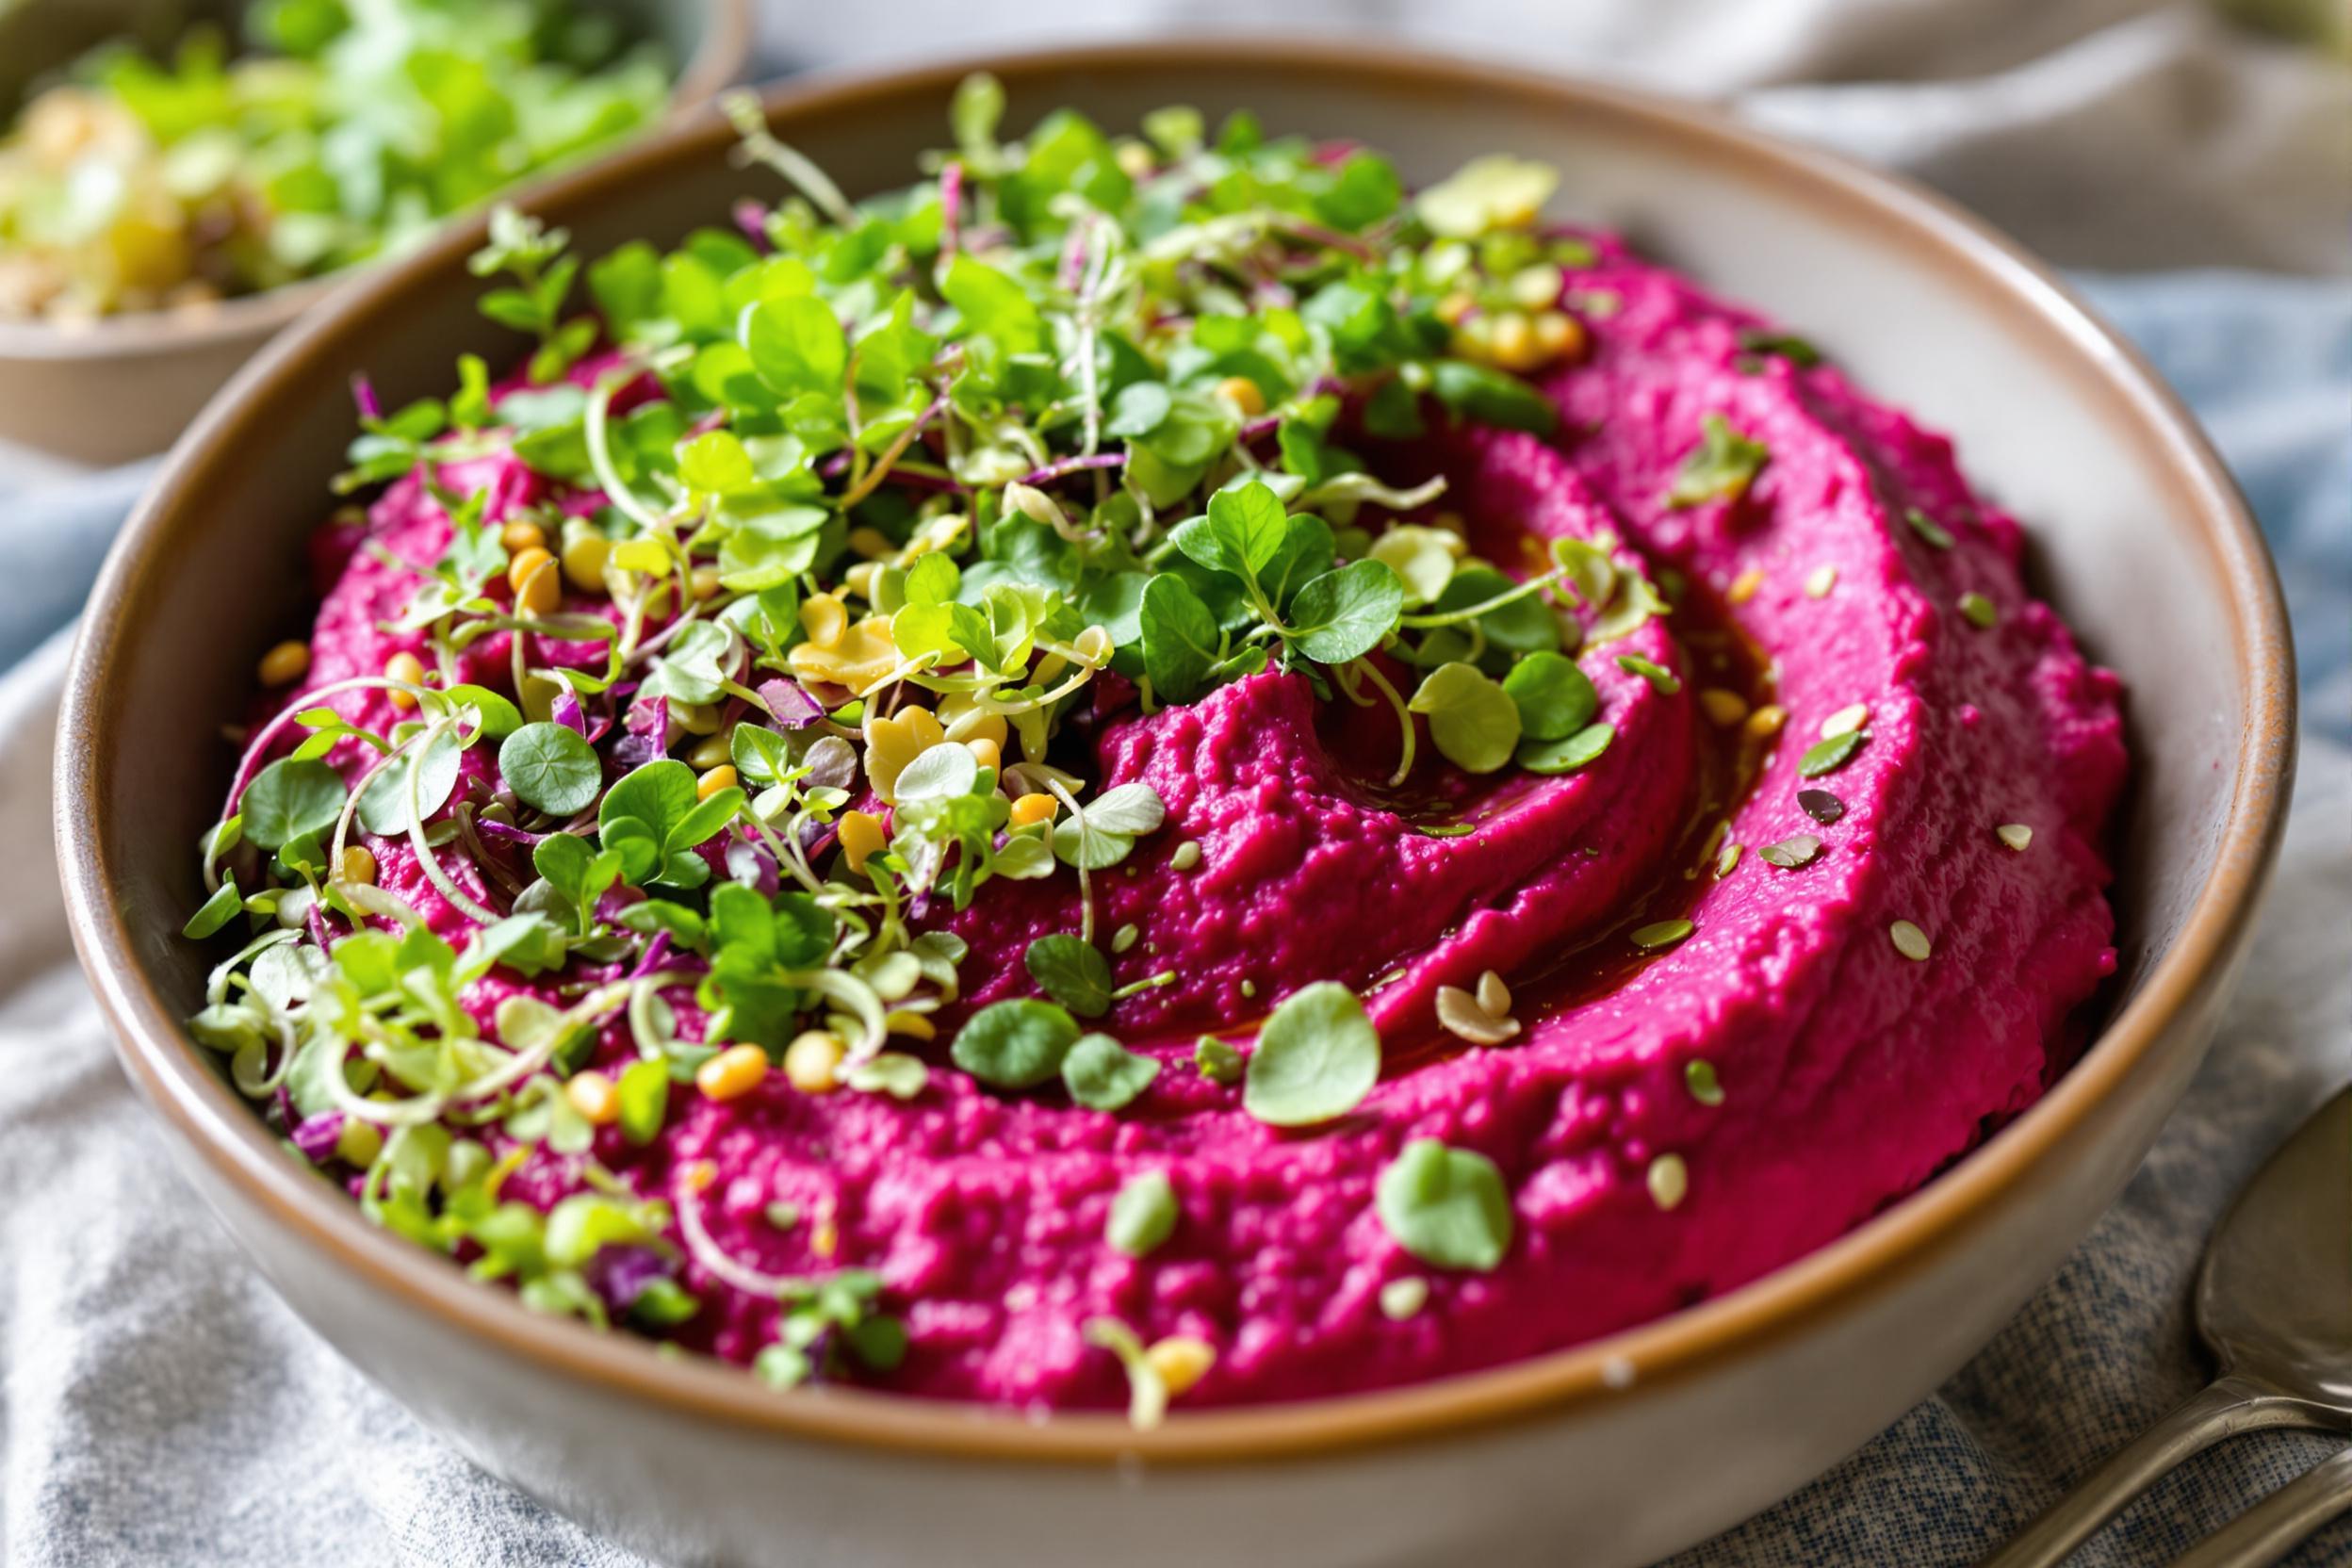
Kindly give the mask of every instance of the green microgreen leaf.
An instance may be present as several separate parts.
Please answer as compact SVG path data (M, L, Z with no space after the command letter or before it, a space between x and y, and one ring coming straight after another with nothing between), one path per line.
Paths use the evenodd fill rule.
M1356 995L1344 986L1329 981L1307 985L1285 999L1261 1027L1257 1046L1247 1061L1243 1104L1250 1116L1271 1126L1296 1127L1331 1120L1354 1109L1377 1083L1381 1064L1380 1041Z
M1506 674L1501 686L1519 710L1523 736L1533 743L1563 741L1587 726L1598 710L1599 697L1592 682L1574 661L1557 653L1541 651L1526 655Z
M1422 1261L1438 1267L1488 1271L1497 1267L1508 1250L1515 1228L1511 1200L1496 1165L1474 1151L1450 1148L1436 1138L1412 1139L1381 1174L1376 1185L1375 1207L1384 1231L1404 1250Z
M1686 508L1719 499L1736 499L1742 497L1769 459L1769 449L1736 431L1721 413L1709 413L1703 417L1701 441L1684 459L1668 492L1667 502L1670 507Z
M498 770L504 782L526 806L552 815L570 816L595 802L602 781L601 763L595 750L582 735L566 726L544 721L522 726L506 738L499 748Z
M1496 771L1510 761L1521 739L1520 710L1504 689L1471 664L1457 662L1441 665L1425 678L1408 705L1410 711L1429 716L1432 740L1440 753L1467 773L1481 774Z
M1107 1112L1119 1111L1141 1095L1156 1078L1161 1069L1157 1060L1127 1050L1110 1036L1097 1032L1086 1034L1074 1042L1061 1065L1062 1077L1074 1102L1088 1108Z
M1112 976L1107 959L1089 943L1074 936L1055 934L1031 941L1024 955L1024 967L1045 993L1079 1017L1097 1018L1107 1012L1112 1004Z
M1171 1236L1181 1213L1171 1181L1164 1171L1151 1171L1131 1178L1113 1199L1106 1220L1105 1240L1115 1250L1135 1259L1152 1253Z
M980 1081L1000 1088L1032 1088L1055 1077L1081 1031L1070 1014L1061 1006L1030 999L1013 999L990 1004L968 1019L950 1049L954 1064Z

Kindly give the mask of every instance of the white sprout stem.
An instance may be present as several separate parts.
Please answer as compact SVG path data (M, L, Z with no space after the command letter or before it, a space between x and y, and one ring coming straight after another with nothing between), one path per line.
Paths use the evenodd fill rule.
M858 227L857 215L843 194L820 166L775 136L768 127L757 95L740 90L721 97L720 106L737 130L742 144L738 160L761 162L782 176L832 221L845 230Z
M779 1298L798 1283L790 1278L769 1274L740 1262L721 1247L706 1227L701 1215L700 1193L715 1177L715 1169L707 1162L697 1162L683 1172L676 1206L677 1220L689 1250L708 1272L731 1287L756 1298Z
M1410 710L1395 688L1368 659L1353 661L1380 689L1398 717L1402 733L1400 762L1388 781L1391 788L1401 786L1410 774L1415 756L1416 729Z
M411 759L405 784L405 797L408 812L407 836L413 851L429 880L453 906L484 924L495 923L500 917L462 890L440 864L435 851L427 840L422 820L420 787L423 760L434 742L449 728L447 722L436 722L419 735L424 743L417 745Z
M591 467L608 501L648 531L659 530L662 521L622 479L612 458L609 436L610 405L615 393L633 374L624 375L608 374L599 380L589 397L582 427Z
M1091 945L1093 941L1094 921L1090 879L1087 862L1093 830L1083 809L1070 791L1057 779L1048 776L1044 781L1050 790L1070 811L1077 825L1079 836L1079 849L1076 865L1082 898L1081 939Z

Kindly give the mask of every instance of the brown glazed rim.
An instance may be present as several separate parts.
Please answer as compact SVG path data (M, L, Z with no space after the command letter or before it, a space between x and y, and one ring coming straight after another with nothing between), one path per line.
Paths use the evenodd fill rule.
M1730 1368L1743 1355L1835 1316L1966 1239L2023 1188L2177 1022L2222 985L2280 838L2292 766L2295 701L2283 601L2261 537L2222 466L2183 409L2138 355L2015 244L1939 198L1842 159L1759 135L1715 112L1634 91L1391 47L1253 36L1090 46L796 81L766 101L785 133L881 93L912 90L943 104L959 76L983 64L1015 88L1041 76L1272 59L1299 74L1376 81L1404 94L1465 90L1532 112L1594 104L1761 184L1837 202L1994 302L2095 394L2111 400L2198 511L2213 589L2227 602L2232 655L2246 674L2236 788L2211 874L2175 941L2078 1064L2031 1110L1933 1184L1837 1242L1728 1295L1592 1344L1427 1383L1263 1408L1180 1413L1147 1433L1106 1413L1069 1413L1036 1421L1015 1412L833 1387L779 1396L730 1366L660 1359L649 1343L541 1316L367 1221L348 1200L286 1160L265 1127L188 1039L178 1016L141 970L112 889L118 876L92 805L123 742L106 690L148 603L169 593L182 517L205 504L214 478L268 435L274 409L318 380L347 329L397 312L481 240L478 221L360 281L252 363L183 438L113 550L88 612L65 695L58 743L59 850L73 934L135 1082L220 1180L368 1286L511 1357L671 1414L767 1434L959 1460L1105 1463L1120 1456L1204 1464L1315 1457L1369 1445L1414 1441L1642 1396L1668 1381ZM709 115L547 188L539 199L558 219L663 167L716 156L731 134Z
M40 322L0 321L0 363L147 357L205 345L262 338L299 318L313 304L345 284L393 263L373 259L327 275L297 281L199 309L141 311L65 326ZM751 0L705 0L708 15L702 37L672 86L666 122L673 123L707 104L741 75L747 62L752 35ZM529 181L507 194L528 201L535 197L540 182Z

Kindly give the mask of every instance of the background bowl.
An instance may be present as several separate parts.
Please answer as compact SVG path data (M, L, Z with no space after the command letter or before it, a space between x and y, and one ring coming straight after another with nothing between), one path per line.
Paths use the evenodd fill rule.
M258 348L360 268L200 307L121 315L68 325L0 319L0 437L83 463L113 464L162 450L175 440L200 407ZM207 22L233 30L245 0L0 0L0 131L9 123L28 89L104 41L129 37L153 53L166 54L189 24ZM743 74L751 37L750 0L580 0L584 7L617 16L631 37L658 41L677 64L671 101L675 112L700 106Z
M323 514L351 421L345 381L364 367L391 402L447 388L460 348L499 351L462 265L478 225L363 279L258 358L198 421L119 541L86 619L60 720L59 849L74 936L137 1081L197 1186L291 1304L348 1357L476 1461L592 1527L670 1561L808 1564L1427 1563L1477 1550L1493 1561L1633 1565L1699 1539L1772 1502L1859 1445L1962 1364L2054 1269L2134 1168L2206 1045L2276 848L2293 760L2294 694L2283 609L2262 545L2215 457L2146 367L2033 261L1941 201L1837 159L1773 141L1707 112L1618 90L1377 49L1251 39L1083 49L985 61L1008 87L1014 126L1066 102L1121 130L1161 103L1257 107L1271 129L1365 139L1426 182L1478 151L1511 150L1563 168L1558 212L1625 228L1643 249L1816 338L1870 386L1956 435L1969 475L2034 526L2040 587L2128 682L2135 774L2119 888L2121 965L2099 1038L2042 1102L1932 1184L1840 1241L1739 1292L1595 1344L1427 1385L1288 1406L1184 1413L1142 1435L1109 1414L1021 1415L832 1388L777 1396L729 1367L660 1359L647 1345L543 1318L363 1220L343 1196L290 1160L181 1031L209 958L177 934L199 894L193 850L230 763L217 726L248 700L254 657L307 622L300 540ZM709 116L538 192L533 206L592 251L720 220L752 177L727 167L727 130ZM792 85L769 101L776 128L858 193L906 182L917 149L940 144L958 65Z

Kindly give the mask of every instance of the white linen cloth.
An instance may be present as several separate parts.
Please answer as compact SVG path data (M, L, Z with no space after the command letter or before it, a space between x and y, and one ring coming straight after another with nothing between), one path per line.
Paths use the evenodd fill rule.
M56 635L0 679L0 1563L573 1565L638 1565L468 1467L332 1354L251 1274L171 1169L118 1069L67 947L50 849L49 751L66 639ZM2303 645L2310 721L2295 819L2275 897L2214 1055L2129 1192L2052 1284L1958 1379L1827 1478L1676 1566L1965 1563L2203 1379L2187 1319L2186 1280L2219 1208L2278 1139L2352 1068L2352 288L2215 275L2099 283L2098 294L2200 403L2285 557ZM2308 272L2344 271L2344 207L2352 196L2352 97L2338 68L2227 30L2196 8L2099 0L1577 0L1302 5L1278 19L1292 27L1373 26L1733 97L1762 121L1921 172L2066 264L2170 268L2206 261ZM776 8L766 36L773 62L801 64L898 47L1052 41L1138 25L1235 20L1226 7L1046 0L980 16L967 0L906 0L882 24L862 8ZM57 622L130 490L119 473L69 487L0 461L0 662ZM2107 1568L2158 1561L2327 1450L2321 1439L2267 1433L2210 1453L2161 1488L2080 1560ZM2352 1560L2352 1532L2341 1528L2295 1560L2309 1565Z

